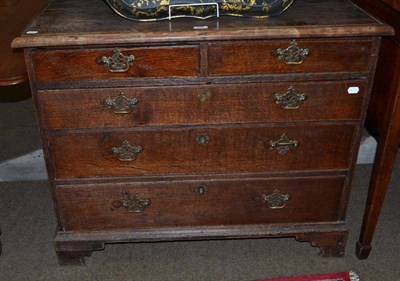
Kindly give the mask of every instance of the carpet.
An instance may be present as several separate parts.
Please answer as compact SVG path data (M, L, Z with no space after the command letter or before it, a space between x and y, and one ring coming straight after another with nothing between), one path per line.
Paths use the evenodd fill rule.
M296 277L286 277L282 278L266 279L260 279L256 281L360 281L359 277L353 272L340 272L342 273L337 273L318 275L311 275Z

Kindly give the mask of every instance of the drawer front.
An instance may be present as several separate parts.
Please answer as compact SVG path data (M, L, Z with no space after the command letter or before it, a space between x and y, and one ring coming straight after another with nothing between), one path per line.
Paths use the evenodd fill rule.
M262 126L250 125L235 127L174 128L158 130L133 130L129 132L125 130L99 133L89 133L61 135L49 137L49 141L57 179L81 178L168 174L193 174L239 172L254 172L320 169L345 169L349 168L349 163L355 131L355 125L315 125L303 126L297 125L288 126Z
M296 40L296 45L292 44L290 40L280 40L276 41L272 41L233 43L214 43L209 45L208 63L210 76L265 74L306 73L343 72L367 72L369 68L369 63L372 45L372 41L368 40Z
M183 47L172 47L124 48L118 49L122 57L112 59L115 49L62 50L46 51L34 51L32 54L32 62L37 82L64 82L87 81L93 81L105 79L128 79L152 77L156 78L163 77L179 77L198 76L199 72L199 51L198 46L187 46Z
M167 87L159 88L155 87L110 89L80 90L39 91L37 95L43 113L45 126L50 129L124 127L156 125L203 124L235 123L291 122L296 121L341 120L360 120L363 102L366 90L366 82L362 80L346 82L273 83L261 84L235 84L206 86ZM349 94L349 89L356 89L353 94Z
M338 221L340 214L340 209L344 183L344 177L330 177L262 179L216 180L207 182L199 181L173 181L157 183L153 182L105 184L93 184L69 186L65 185L57 187L61 215L64 229L70 231L125 229L134 229L162 227L209 226L255 224L329 222Z

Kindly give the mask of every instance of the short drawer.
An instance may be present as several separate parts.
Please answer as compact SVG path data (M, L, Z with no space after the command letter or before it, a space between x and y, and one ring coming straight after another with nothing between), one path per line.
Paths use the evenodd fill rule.
M188 127L152 130L148 129L128 131L124 129L116 131L87 133L63 134L50 136L49 142L55 169L55 176L59 179L168 174L193 174L239 172L255 172L301 170L338 169L348 169L356 126L351 124L329 125L314 125L302 126L298 124L288 126L276 126L254 125L192 128Z
M208 51L208 70L210 76L238 75L301 73L350 72L367 72L369 69L369 62L373 44L371 40L301 40L292 41L288 40L266 41L252 41L232 43L215 43L209 44Z
M32 63L35 74L35 78L38 83L47 82L63 82L94 81L108 79L113 79L118 80L150 77L154 78L167 77L179 77L198 76L199 72L199 50L197 45L192 46L173 46L159 47L125 48L84 49L58 50L37 50L32 53Z
M295 83L231 84L204 86L156 87L148 87L109 89L42 91L37 92L45 127L52 129L79 128L130 127L134 126L196 124L241 123L283 122L304 121L335 120L360 120L366 92L366 81L362 80L348 81Z
M338 176L329 177L252 179L197 181L142 182L137 183L94 184L78 185L62 185L57 187L59 204L63 227L67 231L133 229L172 227L211 226L255 224L278 224L293 223L334 222L339 221L344 182L344 177Z

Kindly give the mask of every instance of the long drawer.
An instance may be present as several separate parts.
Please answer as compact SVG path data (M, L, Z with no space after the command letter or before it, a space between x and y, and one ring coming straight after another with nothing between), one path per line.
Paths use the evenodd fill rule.
M32 61L35 77L37 83L46 82L63 82L94 81L106 79L113 79L117 80L141 78L184 77L195 77L199 76L200 62L199 49L197 45L190 46L178 46L125 48L115 49L111 48L97 49L45 50L46 51L39 50L32 52Z
M344 182L344 177L340 176L325 177L256 179L197 181L144 182L136 183L96 184L74 185L62 185L57 188L63 228L68 231L102 230L121 229L135 229L161 227L217 226L226 225L305 223L320 222L332 222L339 221Z
M227 84L206 86L146 87L110 89L39 91L37 97L43 114L45 127L51 129L84 128L125 127L155 125L212 124L225 123L257 123L331 120L359 120L361 116L363 101L366 91L366 80L348 81L293 83Z
M62 179L166 174L194 174L236 172L255 172L301 170L338 169L348 169L355 132L356 125L349 124L331 125L314 124L303 126L297 124L283 126L249 125L236 126L192 127L133 130L122 130L105 132L58 134L49 137L49 142L55 169L55 178Z
M339 72L367 72L369 69L369 62L373 44L371 40L313 40L286 40L237 42L231 43L227 42L221 43L210 43L208 49L208 72L210 76L242 75L261 74L310 73Z

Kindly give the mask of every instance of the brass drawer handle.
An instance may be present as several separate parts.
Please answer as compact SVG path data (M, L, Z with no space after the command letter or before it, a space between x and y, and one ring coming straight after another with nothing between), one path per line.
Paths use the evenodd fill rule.
M209 143L209 136L206 134L199 134L198 136L197 134L196 140L198 144L205 146Z
M276 188L271 194L267 195L262 195L262 198L263 202L267 204L270 209L281 209L285 207L285 203L290 199L290 195L288 194L281 194Z
M272 149L276 148L278 152L278 153L282 155L287 154L290 149L296 149L299 145L299 141L297 140L289 140L289 138L285 135L287 134L283 134L277 141L269 141L267 145L270 149Z
M139 213L143 212L146 207L150 206L151 202L149 199L143 199L139 197L139 196L135 194L131 194L127 191L126 190L123 194L125 198L121 200L117 200L112 202L112 207L117 208L124 207L128 212L133 213Z
M113 55L110 57L103 56L101 59L102 63L107 67L110 72L115 73L119 73L126 72L128 71L130 66L132 66L135 59L134 55L123 55L119 49L115 48L113 52Z
M292 65L302 64L305 59L309 54L310 53L309 49L305 48L299 48L295 40L293 40L290 45L290 46L285 49L281 48L277 49L278 50L273 51L273 54L278 57L278 59L284 62L285 64Z
M210 92L206 91L201 91L203 92L198 93L198 97L201 102L203 102L211 98L212 94Z
M105 102L104 101L105 107L106 107L116 114L128 114L133 111L132 110L137 104L138 102L136 98L134 98L128 99L123 92L120 92L116 98L107 98Z
M274 99L275 103L281 106L281 108L286 109L298 109L304 102L307 98L308 97L304 94L297 94L295 89L291 86L286 92L286 93L282 94L276 93Z
M130 162L136 160L142 151L144 149L140 146L131 146L127 140L125 140L122 145L123 146L117 147L112 147L111 151L118 159L119 160L125 162Z

